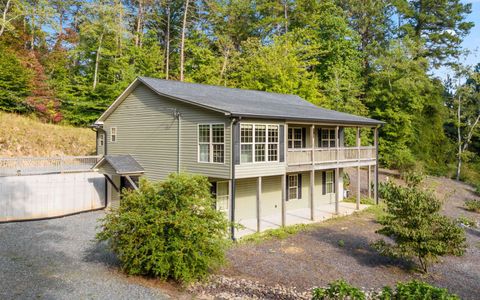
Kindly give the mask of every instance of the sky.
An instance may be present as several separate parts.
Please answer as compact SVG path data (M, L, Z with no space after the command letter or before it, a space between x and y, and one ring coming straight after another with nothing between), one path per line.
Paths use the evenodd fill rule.
M464 48L468 49L471 52L462 62L468 65L474 66L480 62L480 0L462 0L463 3L472 3L472 13L467 17L467 21L471 21L475 23L475 26L471 29L470 33L464 40L462 44ZM433 73L444 80L449 72L446 68L442 68L438 70L434 70Z

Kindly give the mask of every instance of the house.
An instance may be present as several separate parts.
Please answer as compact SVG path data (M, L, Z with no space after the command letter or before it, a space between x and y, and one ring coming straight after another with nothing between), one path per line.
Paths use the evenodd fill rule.
M138 176L142 175L153 180L164 180L170 173L183 171L207 176L211 182L218 209L225 212L231 220L243 224L247 229L231 233L238 236L246 233L288 224L318 220L325 211L335 214L341 213L344 192L343 177L345 168L367 168L369 185L374 185L374 199L377 197L377 170L378 128L382 122L367 118L320 108L304 100L298 96L139 77L125 90L94 124L97 131L97 153L105 157L95 166L108 178L108 198L111 203L119 202L121 187L136 187ZM355 209L361 207L358 199ZM361 136L370 137L362 141Z

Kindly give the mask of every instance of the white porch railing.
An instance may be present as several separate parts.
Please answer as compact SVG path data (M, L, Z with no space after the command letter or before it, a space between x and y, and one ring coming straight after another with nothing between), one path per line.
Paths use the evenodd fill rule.
M80 172L90 171L97 162L102 156L65 156L63 157L24 157L4 158L0 158L0 176L31 175L55 173Z
M352 147L330 148L316 148L288 149L287 160L288 165L318 164L326 163L345 162L371 160L376 158L376 150L374 146L368 146L364 147Z

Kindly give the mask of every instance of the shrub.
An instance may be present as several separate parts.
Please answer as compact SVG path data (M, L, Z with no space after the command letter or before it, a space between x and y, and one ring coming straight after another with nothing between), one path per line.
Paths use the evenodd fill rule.
M474 199L470 199L465 201L465 206L468 211L471 211L480 213L480 200Z
M359 300L366 299L365 293L359 289L349 284L343 280L338 280L328 284L328 288L315 288L313 291L313 295L312 300L335 299L357 299Z
M403 283L398 283L393 289L388 286L384 287L380 293L371 293L368 297L368 299L377 300L406 299L431 299L454 300L459 300L460 298L454 294L449 293L447 289L439 288L423 282L415 280ZM363 291L349 284L343 280L339 280L329 284L327 288L314 288L312 299L315 300L340 299L367 299L367 296Z
M178 281L187 282L206 276L210 270L220 265L224 262L226 248L228 244L228 222L223 213L215 210L210 191L210 184L205 177L182 174L172 174L163 183L154 183L142 180L138 191L124 192L119 208L113 210L102 220L101 231L97 236L100 241L107 240L111 249L118 257L125 272L134 275L145 275L157 277L164 279L170 278Z
M477 227L477 223L476 221L472 219L462 215L455 220L459 225L467 227L475 228Z
M381 253L390 256L408 258L406 259L416 258L424 272L428 272L428 265L432 262L436 261L438 257L449 254L454 255L463 255L466 248L466 239L464 230L455 224L455 222L445 216L439 214L442 204L430 191L422 190L415 186L400 187L392 182L387 182L382 187L382 196L386 204L386 215L378 221L384 226L377 232L387 236L393 240L393 244L387 243L383 240L378 241L373 245Z

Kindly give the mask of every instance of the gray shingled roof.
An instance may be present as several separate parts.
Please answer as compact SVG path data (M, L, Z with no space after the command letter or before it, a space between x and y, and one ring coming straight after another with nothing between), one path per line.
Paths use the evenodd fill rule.
M241 89L229 88L224 87L167 80L145 77L139 77L139 80L156 92L160 94L197 105L227 113L233 116L254 117L269 119L280 119L314 121L333 123L339 123L374 125L381 124L384 122L368 118L339 112L318 107L311 103L295 95L283 94Z
M103 159L93 168L95 168L104 163L109 163L115 171L119 174L123 174L142 173L144 172L144 168L130 155L105 155Z

